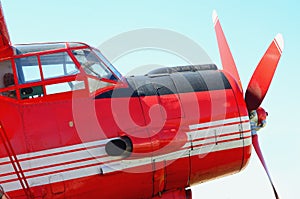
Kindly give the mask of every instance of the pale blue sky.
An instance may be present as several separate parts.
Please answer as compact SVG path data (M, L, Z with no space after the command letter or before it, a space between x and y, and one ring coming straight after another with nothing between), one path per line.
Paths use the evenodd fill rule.
M213 8L217 10L224 30L240 73L244 90L257 64L270 43L278 32L282 33L285 40L285 49L276 74L267 96L263 104L270 114L267 127L260 132L261 144L271 172L281 197L287 199L294 199L299 197L300 192L298 187L300 174L300 134L298 126L298 117L300 109L297 102L300 98L298 83L300 68L300 58L298 50L300 30L300 3L295 0L278 1L274 0L261 1L257 0L247 1L220 0L208 1L201 0L181 1L161 1L157 0L145 1L139 0L131 1L71 0L54 0L48 1L32 0L20 1L2 0L3 8L5 13L12 42L19 43L54 41L82 41L96 47L116 35L128 31L141 28L161 28L171 30L186 36L202 46L216 64L221 68L217 45L213 28L211 16ZM267 178L258 164L256 156L253 156L250 164L245 171L239 174L201 185L193 189L194 198L224 198L228 199L241 198L273 198L270 186L267 182ZM164 58L154 53L149 56L146 51L142 54L133 55L128 59L115 62L116 67L125 72L131 60L133 64L153 64L180 63L180 59L168 55Z

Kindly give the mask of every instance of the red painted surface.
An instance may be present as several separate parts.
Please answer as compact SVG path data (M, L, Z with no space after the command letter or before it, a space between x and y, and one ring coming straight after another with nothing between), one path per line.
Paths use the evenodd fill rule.
M111 99L96 100L96 104L89 96L79 100L82 108L76 117L78 128L70 127L68 121L74 121L74 114L72 110L72 95L66 94L62 100L51 96L48 101L46 95L40 102L26 100L22 101L10 101L0 100L1 107L5 107L1 114L1 120L16 154L21 154L66 146L92 141L117 137L124 134L124 129L129 129L126 133L129 136L137 136L133 138L135 149L132 158L142 158L142 156L135 157L135 153L141 153L145 156L151 156L159 154L166 154L180 149L187 141L186 131L189 124L202 123L230 118L239 117L240 113L232 90L225 91L215 91L199 93L188 93L180 94L186 117L181 119L166 120L162 129L152 134L148 132L155 129L143 122L142 109L137 98L130 98L130 112L134 117L133 122L142 126L139 130L129 128L127 121L121 124L115 121L121 121L125 114L122 109L111 110ZM136 172L134 173L123 171L114 173L80 178L31 188L33 195L41 195L45 198L61 198L68 197L77 198L81 197L90 198L119 198L122 192L122 198L149 198L165 191L189 186L193 184L203 182L225 175L240 171L242 165L249 157L250 147L208 153L204 156L183 157L174 161L164 161L160 160L144 166L131 168ZM214 110L212 103L219 105L221 100L219 96L224 97L227 104ZM24 195L24 191L16 191L8 194L13 198L18 195ZM126 99L119 99L113 103L120 108ZM194 113L194 103L199 104L200 116ZM61 170L42 174L51 176L67 170ZM148 103L156 104L155 97L148 97ZM184 103L191 99L191 95L195 95L196 102ZM1 144L1 157L7 157ZM145 167L149 167L149 171L144 173ZM96 115L92 115L94 109L96 109ZM23 162L29 159L22 159ZM141 172L136 173L140 168Z
M221 58L222 64L224 71L228 72L229 74L233 76L233 77L237 82L239 86L240 90L242 90L242 86L241 82L236 65L231 52L228 44L223 31L219 20L217 16L213 16L213 17L217 17L213 19L213 20L218 43L219 51Z
M0 59L8 57L13 55L13 51L11 47L11 44L9 35L5 20L3 16L3 10L1 4L0 7L0 28L1 32L0 37Z
M255 110L259 107L263 100L268 90L276 70L282 53L283 47L283 40L281 35L280 34L275 37L275 38L268 48L264 55L261 59L254 72L248 85L248 87L245 96L245 100L247 103L248 110Z
M104 78L98 78L85 72L83 67L71 52L76 49L89 49L89 46L82 44L78 47L72 47L67 42L65 48L36 52L20 55L5 54L5 60L11 61L15 84L7 88L0 88L1 94L13 90L16 95L15 99L0 95L0 117L1 127L0 158L1 162L0 185L9 190L7 194L12 198L132 198L191 198L191 192L184 189L194 184L200 183L240 171L248 162L251 152L251 139L243 134L250 134L250 129L236 129L238 125L242 126L249 123L247 109L239 83L228 73L224 72L232 88L197 92L185 92L172 94L144 96L107 98L95 99L95 97L117 88L128 88L124 76L117 81ZM38 56L39 69L42 69L40 56L52 54L66 51L79 69L79 74L45 79L41 72L41 80L36 82L20 83L15 58L23 58L31 56ZM104 146L111 138L119 138L123 136L129 137L133 145L130 157L110 157L105 153ZM82 90L69 91L52 94L47 94L47 86L73 81L80 81L84 86ZM34 98L22 99L22 88L41 88L44 95ZM1 18L4 43L0 45L0 51L3 46L11 48L7 30L3 18ZM106 86L91 92L89 81L97 80ZM235 129L222 134L222 130L227 128ZM211 129L215 129L215 134L211 134ZM110 67L106 70L113 71ZM207 132L207 136L202 135Z

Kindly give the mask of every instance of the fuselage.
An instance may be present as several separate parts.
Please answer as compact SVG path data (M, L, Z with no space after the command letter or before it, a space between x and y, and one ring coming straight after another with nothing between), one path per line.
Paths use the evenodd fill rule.
M14 47L14 55L0 61L0 78L5 78L4 82L0 81L0 120L1 124L0 161L0 184L11 198L17 197L66 198L151 198L169 190L184 188L216 178L238 172L247 164L251 153L251 134L248 114L243 95L234 79L227 73L219 70L213 65L165 68L151 72L142 76L123 77L98 50L81 43L52 43L48 44L21 45ZM108 153L108 143L116 143L117 153ZM12 74L13 80L6 74Z

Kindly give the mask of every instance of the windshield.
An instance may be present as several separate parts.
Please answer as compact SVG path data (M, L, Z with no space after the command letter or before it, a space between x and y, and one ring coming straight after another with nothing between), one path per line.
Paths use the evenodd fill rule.
M97 49L93 49L93 53L94 51L96 55L104 62L107 67L109 67L112 72L120 79L122 79L122 74L108 61L105 56L103 56L101 52Z
M91 75L98 78L98 79L102 79L102 78L110 80L117 81L117 79L114 75L96 55L89 49L83 49L79 50L74 50L72 51L74 55L80 64L81 66L88 75Z

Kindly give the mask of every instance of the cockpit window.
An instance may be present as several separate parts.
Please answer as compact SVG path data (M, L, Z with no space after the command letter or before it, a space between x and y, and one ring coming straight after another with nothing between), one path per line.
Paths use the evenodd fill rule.
M42 72L40 70L37 56L31 56L20 58L15 59L16 64L17 66L19 83L21 84L35 82L42 80L41 76L41 72L44 79L56 78L66 76L75 75L79 73L79 70L66 51L60 53L48 54L40 56L40 60L41 64Z
M74 50L73 53L76 58L81 65L85 72L89 75L95 76L95 77L99 79L103 78L116 81L117 79L112 73L109 69L107 69L104 63L99 59L97 57L91 50L87 49L82 49L84 50Z
M80 90L84 92L88 90L92 93L115 86L118 80L122 77L121 75L98 50L89 48L83 44L79 44L75 43L69 46L65 44L60 43L56 44L49 44L44 47L38 48L38 45L20 46L15 47L15 51L18 55L14 60L17 74L16 83L20 85L18 89L14 91L20 99L28 99L47 96L55 94ZM0 90L4 92L11 91L7 88L0 88ZM74 48L71 52L68 50ZM43 51L40 54L38 50ZM81 75L76 76L81 73Z
M123 78L122 77L121 73L108 61L98 49L93 49L93 53L94 51L96 55L110 68L114 74L118 76L119 79Z
M53 78L67 76L71 75L75 75L79 73L79 71L74 63L66 51L61 53L49 54L41 56L40 57L41 62L42 66L42 70L44 79L48 79Z
M41 81L41 75L39 67L38 60L37 56L28 56L30 57L19 58L15 59L15 60L17 67L19 83L21 84L33 82Z
M20 55L30 53L37 52L41 52L49 50L65 49L66 48L66 44L64 43L53 43L51 44L36 44L18 45L14 46L15 52L16 55Z

